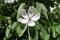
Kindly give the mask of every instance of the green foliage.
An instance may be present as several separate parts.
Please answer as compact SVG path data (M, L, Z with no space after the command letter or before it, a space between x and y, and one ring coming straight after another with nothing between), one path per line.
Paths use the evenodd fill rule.
M30 40L38 40L38 32L36 28L28 28L28 33L29 37L28 35L29 39Z
M15 30L16 30L16 33L18 34L19 37L21 37L26 30L27 28L27 25L24 25L24 26L23 25L21 26L21 24L18 25ZM23 28L22 28L23 27Z
M56 28L56 31L59 35L60 33L60 23Z
M60 0L15 0L15 2L13 3L4 3L4 1L0 0L0 36L1 40L60 40L60 10L59 3L60 5ZM18 18L22 17L21 16L21 9L25 8L28 12L28 9L31 5L35 7L36 8L35 12L36 10L36 13L40 13L40 19L34 23L36 23L37 24L33 27L29 27L27 24L23 24L19 22L18 23ZM56 7L53 11L53 12L50 11L50 7ZM56 1L57 3L58 4L55 3Z
M22 8L23 9L25 5L25 3L22 3L19 7L17 13L17 20L21 15L20 14L22 13L20 12Z
M8 28L12 26L10 25L9 25L6 30L6 37L8 38L11 36L10 31L12 31Z

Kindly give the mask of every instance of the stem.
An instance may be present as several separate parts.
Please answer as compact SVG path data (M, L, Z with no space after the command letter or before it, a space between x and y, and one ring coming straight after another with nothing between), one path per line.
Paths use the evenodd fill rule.
M28 29L28 40L30 35L29 34L29 26Z

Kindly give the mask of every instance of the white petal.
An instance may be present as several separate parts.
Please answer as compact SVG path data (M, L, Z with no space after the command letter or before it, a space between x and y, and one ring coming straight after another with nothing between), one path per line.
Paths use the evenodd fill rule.
M34 13L30 14L29 12L28 14L30 19L33 15L34 15Z
M50 12L53 12L54 8L50 7Z
M3 1L6 3L7 3L7 1Z
M15 0L11 0L11 3L14 3Z
M36 13L38 14L34 14L36 15L32 17L31 20L36 21L40 19L40 13Z
M55 7L50 7L50 12L52 13L56 7L54 6Z
M58 4L55 0L54 4Z
M32 6L30 6L28 10L29 13L33 13L35 10L36 9Z
M18 21L24 24L28 22L28 19L19 18Z
M35 22L31 20L30 21L29 19L28 26L35 26Z
M25 9L22 9L21 12L22 17L28 19L28 15Z
M60 7L60 4L57 6Z
M10 0L4 0L5 3L10 3Z
M6 2L8 1L4 0L5 3L8 3Z
M35 8L32 6L30 6L28 10L29 17L32 17L34 14Z
M11 1L9 0L8 1L7 3L11 3Z

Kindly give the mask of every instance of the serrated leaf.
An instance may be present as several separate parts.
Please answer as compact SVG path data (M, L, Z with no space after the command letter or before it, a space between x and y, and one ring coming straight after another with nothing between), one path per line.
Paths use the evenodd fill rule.
M20 23L16 28L16 32L20 38L22 35L23 35L27 28L27 25L22 25L22 27Z
M22 3L19 7L17 13L17 20L20 16L21 10L22 9L24 8L26 4L24 3Z
M29 27L28 30L29 40L38 40L38 32L36 28L34 27L35 28Z

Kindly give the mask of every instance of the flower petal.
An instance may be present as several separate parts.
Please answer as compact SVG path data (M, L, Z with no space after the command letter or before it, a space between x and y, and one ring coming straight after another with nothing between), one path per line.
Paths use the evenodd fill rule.
M14 3L15 0L11 0L11 3Z
M4 0L5 3L10 3L10 0Z
M31 20L30 21L29 19L28 26L35 26L35 22Z
M7 3L12 3L10 2L12 1L8 0Z
M15 0L4 0L5 3L14 3Z
M28 10L29 17L32 17L34 14L35 8L32 6L30 6Z
M40 13L37 13L36 15L31 18L31 20L36 21L39 19L40 19Z
M60 4L57 6L60 7Z
M54 6L55 7L50 7L50 12L52 13L56 7Z
M29 12L28 16L29 14L29 18L31 18L34 14L35 13L30 14Z
M19 18L18 21L24 24L28 22L28 19Z
M22 9L21 12L22 17L28 19L28 15L25 9Z
M30 6L28 10L29 13L33 13L35 9L33 6Z

